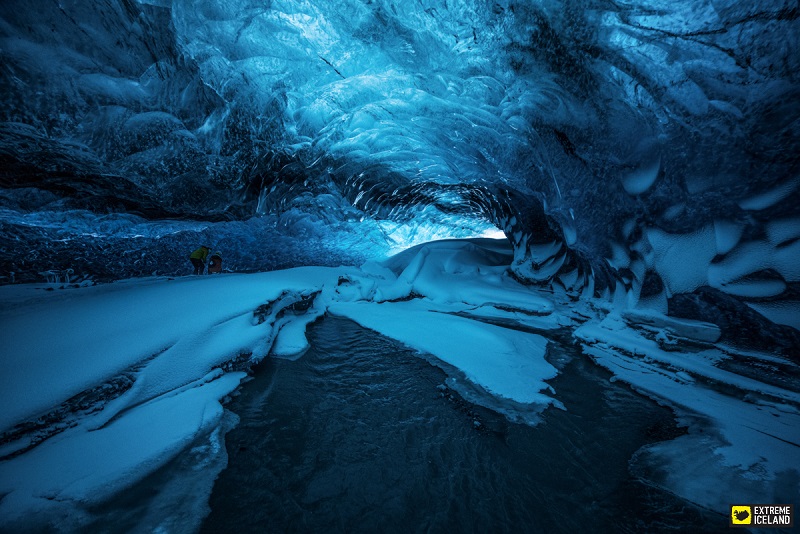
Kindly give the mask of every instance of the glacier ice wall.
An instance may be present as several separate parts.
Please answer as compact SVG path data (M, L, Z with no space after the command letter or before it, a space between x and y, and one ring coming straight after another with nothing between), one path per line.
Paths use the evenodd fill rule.
M530 283L554 283L569 291L605 294L626 306L640 305L698 315L729 297L775 322L798 326L800 263L800 100L797 4L788 1L662 0L595 1L369 0L184 0L10 1L0 5L0 225L0 275L22 281L43 270L73 266L83 273L114 276L180 272L186 251L201 240L211 240L229 252L230 265L243 269L356 260L392 248L385 224L452 229L449 235L464 236L493 224L505 232L516 250L512 272Z

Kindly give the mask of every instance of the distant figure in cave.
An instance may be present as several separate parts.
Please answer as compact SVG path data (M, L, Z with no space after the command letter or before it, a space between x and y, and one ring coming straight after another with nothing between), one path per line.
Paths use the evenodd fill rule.
M209 246L202 246L192 252L189 258L194 268L194 275L202 275L204 271L206 258L207 258L211 250Z
M222 258L220 252L214 252L210 257L208 269L208 274L216 274L222 272Z

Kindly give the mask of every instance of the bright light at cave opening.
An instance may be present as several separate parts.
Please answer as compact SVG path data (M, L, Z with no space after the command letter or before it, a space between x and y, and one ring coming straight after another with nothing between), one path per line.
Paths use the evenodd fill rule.
M428 242L447 239L484 238L505 239L505 234L495 226L487 221L479 219L450 216L444 216L445 220L433 221L419 218L403 223L388 221L380 221L379 225L383 231L387 241L387 256L391 256L409 248Z

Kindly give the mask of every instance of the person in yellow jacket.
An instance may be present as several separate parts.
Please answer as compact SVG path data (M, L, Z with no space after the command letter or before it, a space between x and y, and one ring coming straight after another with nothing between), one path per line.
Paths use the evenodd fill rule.
M194 274L198 275L202 275L204 271L205 267L205 262L211 250L209 246L202 246L191 253L189 258L194 268Z

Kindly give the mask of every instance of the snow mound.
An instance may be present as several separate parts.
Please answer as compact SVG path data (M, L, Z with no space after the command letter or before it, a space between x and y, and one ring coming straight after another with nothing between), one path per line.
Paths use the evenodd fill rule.
M796 363L776 355L738 352L721 344L718 326L636 309L620 311L608 302L587 297L577 301L567 289L541 290L522 285L507 271L514 255L506 240L475 239L438 241L411 248L382 262L371 262L358 267L307 267L258 274L135 280L100 286L46 292L42 286L0 286L0 333L7 349L0 363L2 414L0 418L0 529L84 528L93 520L91 511L177 458L187 459L186 450L199 450L198 469L223 469L222 463L208 461L232 424L222 405L241 383L250 367L267 356L296 359L307 349L306 326L328 313L344 316L414 349L449 375L447 384L470 402L483 405L517 421L535 425L548 407L563 408L550 382L560 371L548 361L549 343L577 343L592 360L643 394L671 407L689 434L642 449L631 462L632 470L648 480L709 509L724 509L735 496L741 502L762 502L765 495L797 495L797 467L800 463L800 389L791 377L800 375ZM714 247L714 233L694 236L699 248ZM663 236L666 245L655 263L669 258L669 239ZM170 491L170 499L181 504L180 490ZM189 483L170 486L204 492ZM725 494L711 480L726 481ZM211 486L214 473L202 483Z

